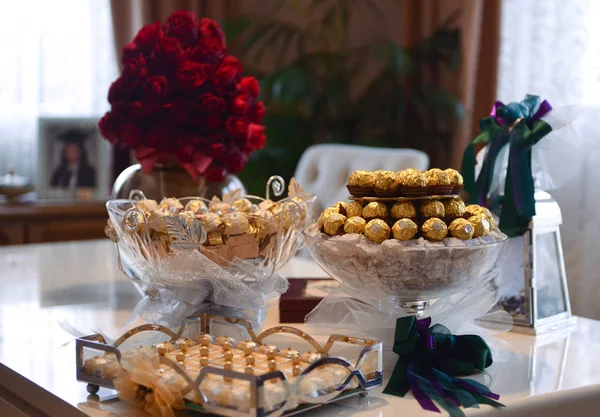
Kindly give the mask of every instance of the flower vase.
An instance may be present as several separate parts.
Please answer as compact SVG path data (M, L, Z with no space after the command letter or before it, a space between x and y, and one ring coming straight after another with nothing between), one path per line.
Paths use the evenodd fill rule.
M159 201L165 198L195 196L211 199L214 195L222 199L223 194L235 189L242 188L242 194L246 193L245 188L237 176L229 174L220 182L209 181L202 177L194 180L186 170L179 166L165 165L155 165L151 172L147 173L143 172L140 164L135 164L123 170L114 183L112 194L114 199L128 199L131 191L135 189L141 190L147 198Z

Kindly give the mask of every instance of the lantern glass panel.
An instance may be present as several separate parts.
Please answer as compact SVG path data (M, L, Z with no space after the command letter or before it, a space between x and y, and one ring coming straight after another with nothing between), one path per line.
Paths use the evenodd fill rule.
M556 315L567 311L566 295L563 286L560 250L558 246L559 242L557 238L557 233L554 231L541 234L536 234L534 246L535 250L535 258L534 267L536 291L537 311L537 318L541 319Z
M529 243L529 230L525 235L511 238L509 240L504 251L500 273L495 282L499 292L499 307L511 314L515 323L531 325L532 323L531 311L529 307L531 304L531 290L525 286L530 280L529 256L530 250Z

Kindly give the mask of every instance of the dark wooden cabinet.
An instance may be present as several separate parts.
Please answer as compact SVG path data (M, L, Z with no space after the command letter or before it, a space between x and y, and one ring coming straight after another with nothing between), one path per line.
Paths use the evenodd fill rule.
M94 239L105 237L104 230L108 216L104 202L76 202L72 203L60 202L37 201L18 205L0 205L0 245L7 245Z

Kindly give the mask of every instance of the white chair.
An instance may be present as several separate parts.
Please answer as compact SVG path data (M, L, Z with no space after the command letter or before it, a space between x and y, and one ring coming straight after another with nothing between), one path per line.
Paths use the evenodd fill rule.
M316 211L320 212L338 201L347 201L349 194L345 186L349 175L356 170L365 170L374 171L380 169L395 171L410 168L424 170L428 169L429 159L424 152L411 149L379 148L350 145L328 144L310 146L303 154L296 168L294 177L306 190L318 196Z

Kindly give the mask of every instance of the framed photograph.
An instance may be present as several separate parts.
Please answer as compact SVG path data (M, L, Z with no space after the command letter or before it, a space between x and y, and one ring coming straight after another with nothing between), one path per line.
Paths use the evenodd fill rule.
M100 135L97 124L99 119L93 118L39 118L39 131L37 190L40 198L63 199L106 199L109 191L109 145Z

